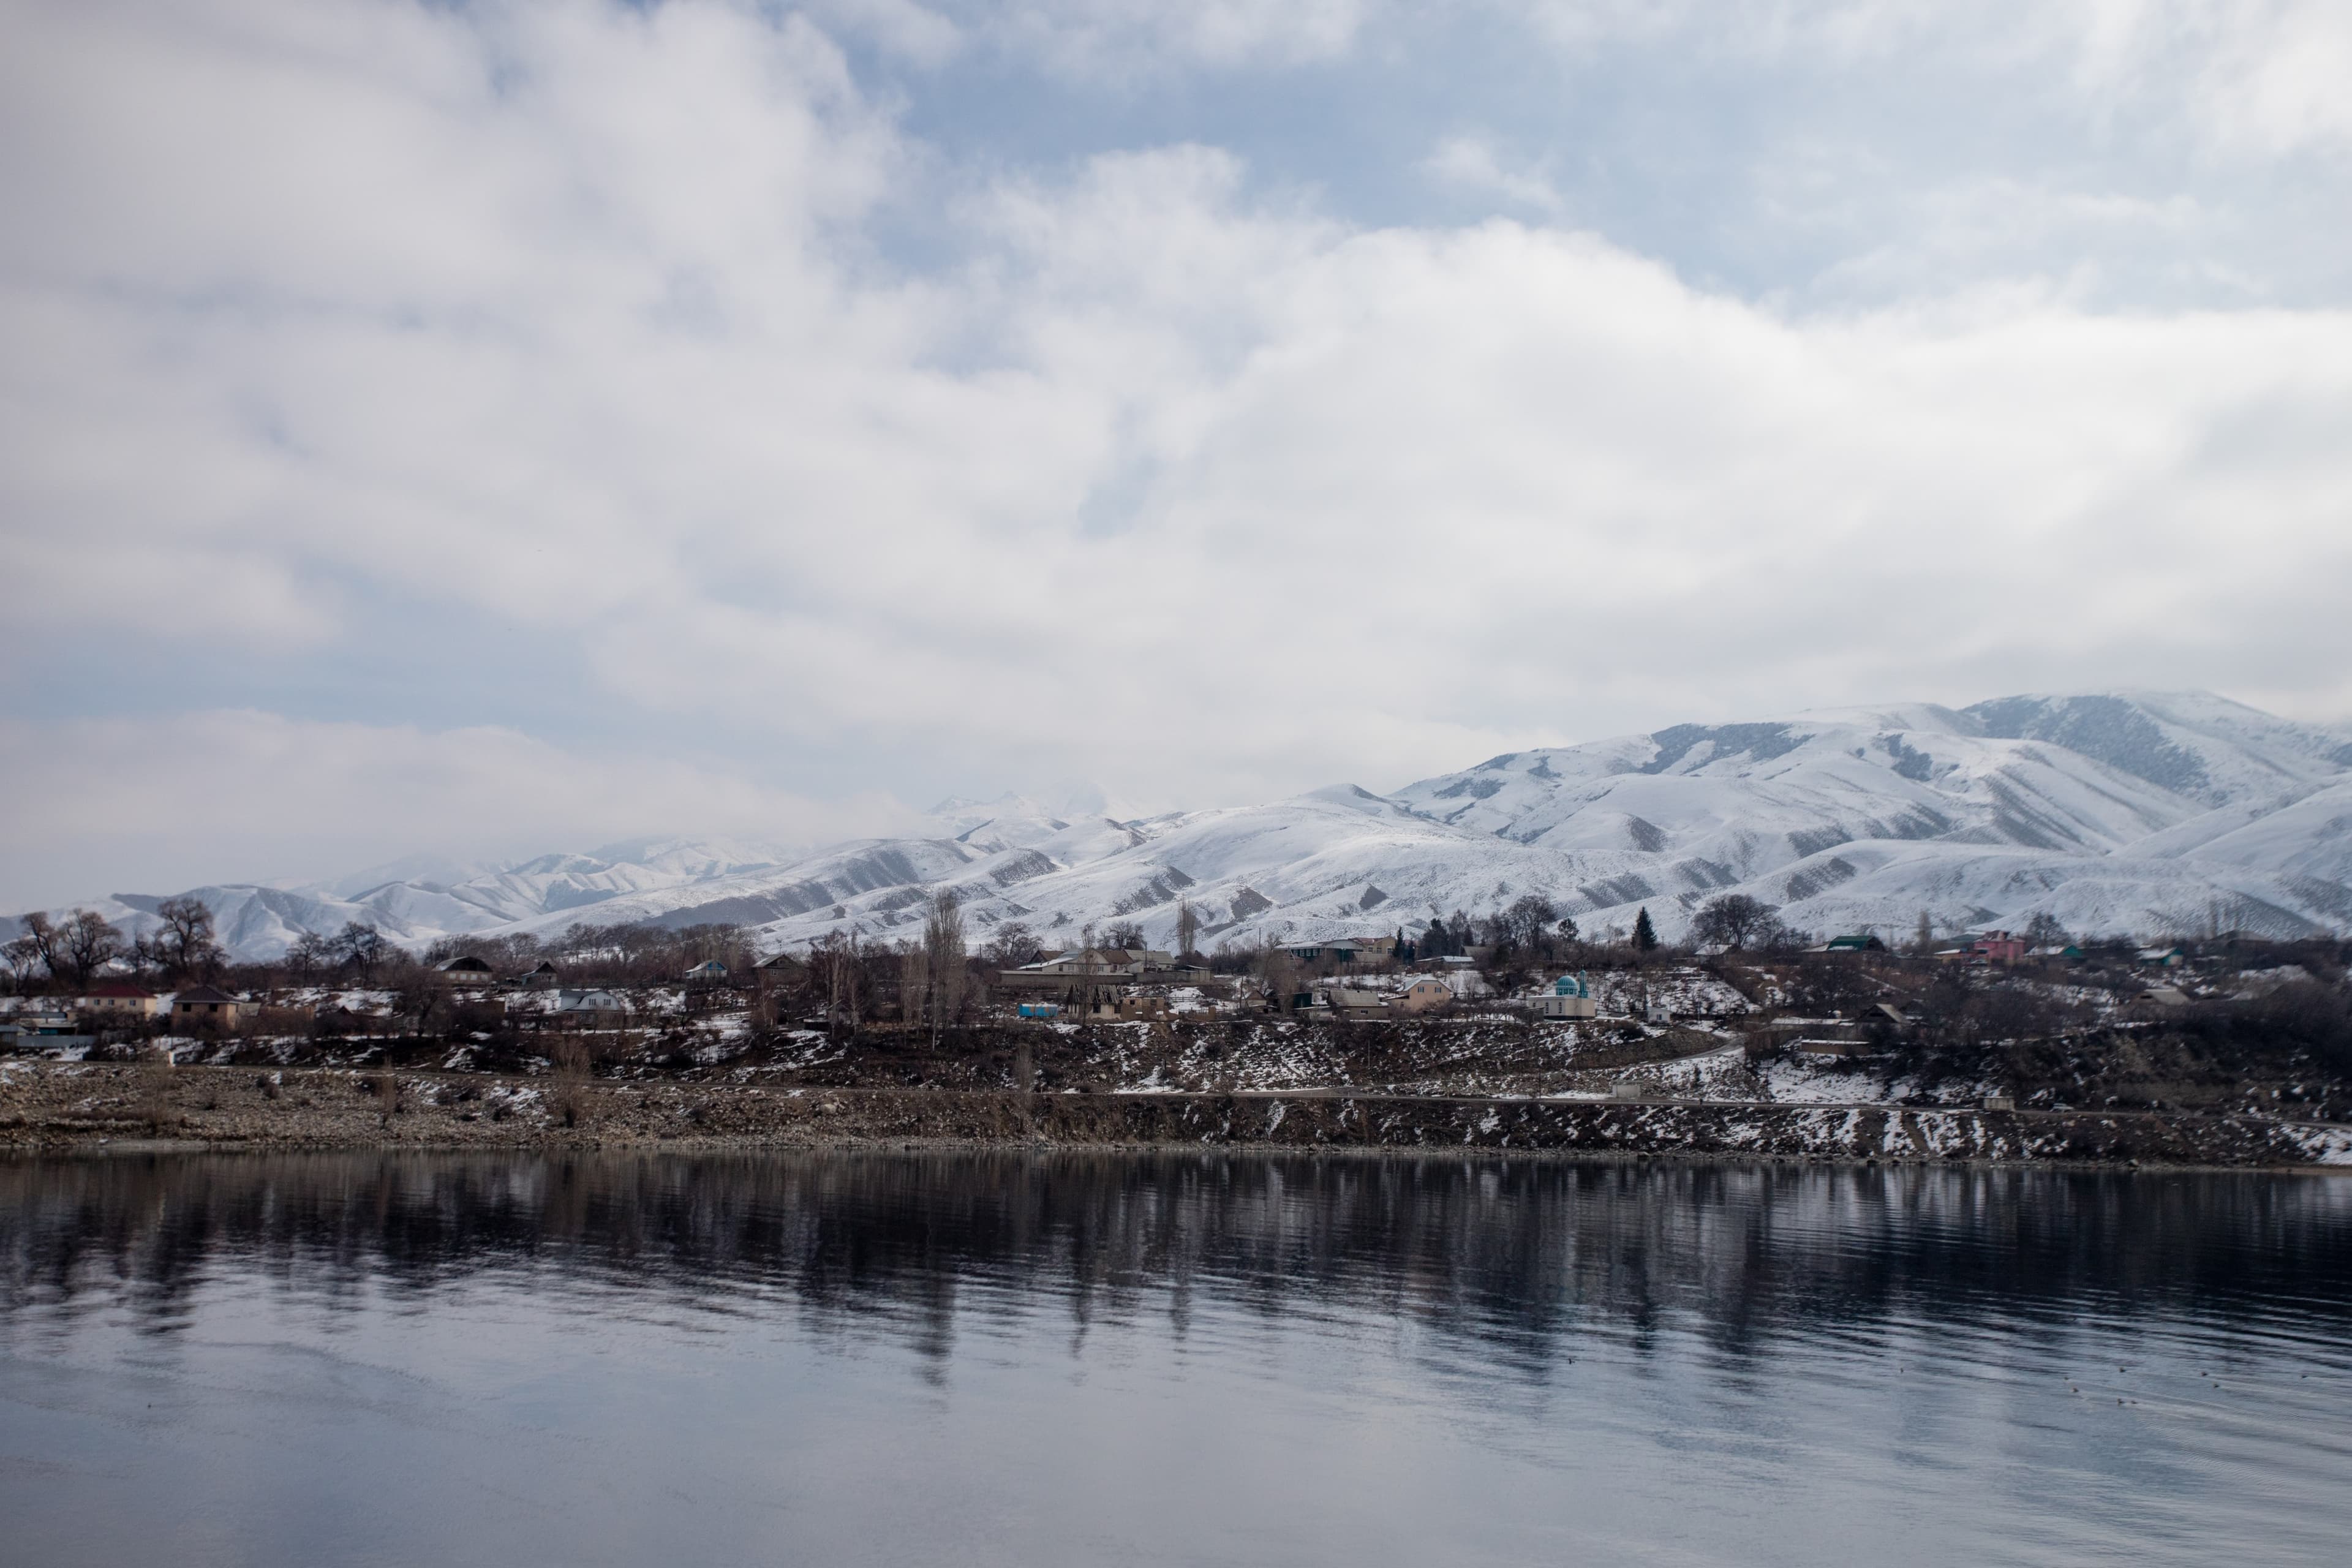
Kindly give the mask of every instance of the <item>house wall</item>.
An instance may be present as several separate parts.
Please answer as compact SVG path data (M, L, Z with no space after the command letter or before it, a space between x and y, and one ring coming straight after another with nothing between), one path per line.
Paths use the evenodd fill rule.
M185 1002L174 1004L172 1017L175 1026L218 1029L233 1031L243 1029L254 1010L254 1005L241 1002L219 1003Z
M160 1009L160 1000L152 996L137 997L86 996L77 1000L77 1010L87 1013L111 1015L131 1015L142 1017L153 1017Z

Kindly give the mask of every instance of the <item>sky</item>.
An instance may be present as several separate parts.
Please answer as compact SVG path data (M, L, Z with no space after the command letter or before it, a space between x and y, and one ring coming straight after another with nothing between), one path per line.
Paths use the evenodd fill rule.
M1382 791L1510 749L1842 704L2137 688L2211 689L2292 718L2340 722L2352 705L2352 9L2335 0L814 0L803 6L704 0L0 0L0 517L8 625L0 661L0 910L212 881L322 878L405 853L495 858L661 832L802 844L905 828L938 799L1021 790L1140 812L1267 800L1343 780Z

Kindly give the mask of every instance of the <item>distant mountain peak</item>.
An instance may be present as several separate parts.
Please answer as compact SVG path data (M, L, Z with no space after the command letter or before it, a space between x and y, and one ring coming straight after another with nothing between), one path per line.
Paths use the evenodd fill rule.
M661 836L495 866L466 866L425 856L305 889L229 884L190 890L215 905L226 942L244 956L270 956L300 934L361 920L414 945L453 931L556 931L573 922L738 921L776 948L852 927L880 942L911 935L929 889L953 887L978 937L1008 920L1073 937L1088 923L1134 920L1155 945L1171 940L1178 904L1189 901L1222 941L1299 940L1392 930L1458 910L1476 914L1537 893L1597 936L1628 924L1640 908L1671 936L1709 899L1736 890L1777 906L1792 924L1821 931L1909 931L1924 910L1936 924L2011 924L2045 912L2081 933L2185 934L2216 921L2276 934L2352 930L2352 733L2281 720L2207 692L2116 692L2000 697L1960 709L1921 703L1840 709L1752 721L1684 725L1572 746L1517 751L1383 795L1343 783L1264 805L1114 818L1096 790L1090 809L1066 811L1022 795L941 802L919 834L808 849ZM125 894L100 907L135 930L152 923L155 897Z

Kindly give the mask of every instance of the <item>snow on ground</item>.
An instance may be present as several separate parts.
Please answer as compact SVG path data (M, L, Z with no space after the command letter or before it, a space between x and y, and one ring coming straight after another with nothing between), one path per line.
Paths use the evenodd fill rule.
M1877 1079L1865 1068L1841 1071L1801 1059L1774 1059L1762 1064L1758 1072L1765 1089L1765 1097L1778 1103L1801 1104L1805 1103L1846 1104L1880 1101L1887 1097Z
M2315 1163L2325 1165L2342 1166L2352 1165L2352 1128L2326 1127L2296 1130L2294 1134Z
M1745 1100L1763 1098L1759 1084L1747 1061L1743 1046L1736 1041L1717 1049L1664 1062L1649 1063L1611 1070L1612 1079L1643 1082L1679 1095L1700 1099Z
M1589 976L1598 1011L1604 1016L1668 1016L1720 1017L1742 1016L1752 1009L1738 989L1696 967L1683 967L1662 972L1605 970Z

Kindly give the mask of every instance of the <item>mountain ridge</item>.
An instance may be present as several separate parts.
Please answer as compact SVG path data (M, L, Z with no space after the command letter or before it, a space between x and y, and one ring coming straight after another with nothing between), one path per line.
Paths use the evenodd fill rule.
M740 922L769 950L801 946L837 930L884 942L905 937L934 888L955 887L977 937L1017 919L1053 942L1073 942L1087 924L1131 919L1161 945L1172 936L1177 900L1192 899L1214 941L1307 940L1424 923L1433 913L1478 912L1539 892L1593 933L1628 926L1641 907L1672 938L1707 898L1737 890L1765 900L1802 929L1908 931L1922 910L1945 930L2053 916L2082 933L2181 933L2219 922L2278 936L2352 930L2352 731L2285 721L2208 693L2118 692L2001 697L1958 709L1925 703L1847 707L1735 724L1683 724L1569 746L1512 752L1381 795L1345 783L1265 804L1129 819L1051 810L1020 796L941 802L930 833L800 848L663 837L473 868L417 855L379 869L416 868L362 889L355 877L291 888L235 883L185 890L216 908L224 940L240 957L273 957L299 934L362 920L414 946L447 934L552 933L575 921ZM92 906L134 928L151 921L159 895L121 894Z

